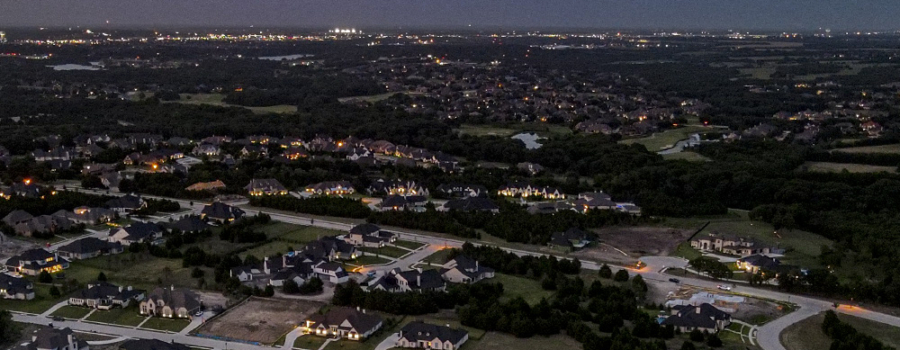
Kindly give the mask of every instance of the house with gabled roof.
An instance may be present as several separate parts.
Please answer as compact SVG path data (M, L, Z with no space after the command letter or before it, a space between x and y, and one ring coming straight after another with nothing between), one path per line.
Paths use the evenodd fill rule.
M367 338L383 326L383 319L379 316L367 313L363 310L343 307L336 307L331 309L326 314L313 314L303 323L302 328L303 333L332 338L333 337L359 341Z
M108 235L108 240L111 242L117 242L127 246L135 243L148 242L155 244L161 243L164 231L163 227L154 223L135 222L128 226L111 229Z
M54 253L42 248L36 248L27 250L18 255L9 258L6 263L7 270L24 275L36 276L45 271L52 273L60 271L69 267L69 260L59 257L58 254Z
M377 277L365 283L364 289L370 291L378 290L396 293L415 291L417 292L428 291L444 291L446 288L446 283L438 270L424 270L420 268L406 271L403 271L398 268L394 268L382 276Z
M123 252L124 248L122 244L118 242L112 242L99 239L95 237L86 237L72 242L61 247L57 251L59 255L70 260L88 259L103 255L119 254Z
M130 194L126 194L125 196L118 197L110 200L105 203L105 206L114 211L118 213L128 213L142 209L147 207L147 202L142 199L139 195Z
M554 247L559 247L569 249L580 249L592 243L596 239L596 235L574 227L562 232L556 232L552 234L547 246Z
M382 247L387 243L392 243L396 241L396 234L383 230L379 226L369 223L366 223L357 225L350 229L349 233L345 239L346 242L355 246L374 247Z
M10 349L13 350L89 350L89 346L86 341L82 340L68 327L60 329L51 327L45 327L34 332L30 342L24 343Z
M673 314L665 319L662 323L663 326L672 326L684 333L690 332L694 330L700 330L712 334L728 327L731 323L731 315L723 311L708 303L704 303L698 306L690 305L677 305L672 308Z
M288 191L278 180L270 178L268 179L252 179L248 185L245 188L251 196L276 195L287 195Z
M352 194L356 192L354 186L348 181L326 181L307 186L304 190L306 192L314 195L318 195L333 196L331 195L339 196Z
M454 258L446 262L439 271L443 279L451 283L474 283L486 279L495 277L495 270L489 267L482 266L479 261L470 258L464 255L459 255Z
M132 301L141 301L146 293L142 290L135 289L130 286L124 287L101 281L90 283L83 289L71 295L68 301L68 305L81 306L97 309L108 310L114 307L118 307L127 308Z
M0 298L6 299L27 300L32 300L35 296L33 284L30 280L20 277L14 276L4 273L0 273Z
M145 299L140 302L139 309L140 314L168 318L190 318L197 311L201 309L201 304L198 296L193 292L187 289L177 288L173 286L169 288L159 287L150 292Z
M468 339L468 332L462 329L458 329L430 324L419 321L414 321L404 326L399 333L399 337L394 346L401 348L413 348L441 350L455 350L460 348Z
M239 220L245 216L245 211L235 206L232 206L218 201L207 205L205 205L200 214L200 219L208 219L223 222L231 222Z

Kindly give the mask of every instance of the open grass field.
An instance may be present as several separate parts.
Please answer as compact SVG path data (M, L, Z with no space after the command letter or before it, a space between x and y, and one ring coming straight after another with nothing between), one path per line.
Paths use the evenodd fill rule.
M176 103L200 105L204 104L222 107L235 107L248 109L257 114L262 114L275 113L280 114L289 113L293 113L297 111L296 106L288 105L280 105L261 107L248 107L237 105L228 104L223 101L225 94L212 93L210 94L181 94L181 100L177 101L172 101L169 103Z
M108 310L97 310L86 319L90 321L115 324L127 326L136 326L143 322L146 317L139 314L139 311L136 303L127 308L115 308Z
M289 247L293 247L295 249L299 249L298 245L287 242L279 241L274 241L245 251L239 254L240 259L245 259L248 255L252 255L263 260L264 257L272 256L278 254L283 254L287 252Z
M450 255L451 251L450 249L444 249L436 252L421 261L430 263L434 265L443 265L448 259Z
M871 146L867 146L844 148L836 149L836 151L850 153L900 153L900 144L890 144L888 145Z
M461 347L464 350L485 350L508 349L522 349L561 350L580 349L584 346L568 336L562 335L556 335L548 337L538 336L534 336L530 338L517 338L512 335L495 332L487 332L481 340L477 341L471 340Z
M402 256L411 253L408 250L396 247L390 246L386 246L379 248L363 247L358 249L368 254L372 253L384 256L396 258L400 258Z
M653 152L672 147L679 141L687 139L691 134L704 132L712 130L710 128L698 126L687 126L668 130L650 135L645 137L624 139L618 142L625 144L632 144L636 143L644 145L648 150Z
M189 325L191 321L188 319L173 319L154 317L146 321L140 328L145 328L166 331L176 333L180 331Z
M313 335L305 335L296 339L293 346L295 348L300 348L305 349L316 350L320 348L325 342L327 338Z
M235 339L258 342L265 344L272 344L283 335L294 328L305 320L307 316L318 311L323 304L310 301L290 299L270 299L253 297L240 305L227 311L225 314L206 323L198 329L197 333Z
M35 294L35 298L27 301L23 300L4 299L0 299L0 310L7 310L16 311L39 314L49 309L61 301L67 299L67 297L63 296L56 298L52 297L49 292L51 286L42 284L35 283L34 286Z
M821 331L821 325L824 319L824 314L818 314L786 328L780 336L780 340L787 350L815 350L824 349L830 347L832 341ZM839 313L838 318L842 321L848 323L861 332L869 335L877 339L886 345L895 348L900 348L900 328L877 322Z
M425 245L425 243L413 242L414 241L397 240L394 244L394 245L402 247L413 250L415 250Z
M896 173L898 168L890 166L880 166L860 164L842 163L818 162L806 162L800 167L803 169L814 172L842 172L846 171L852 173L877 173L881 172L892 173Z
M51 314L51 316L56 316L73 319L78 319L82 318L88 314L92 310L91 308L74 306L65 306L58 309Z
M400 94L400 92L391 92L387 93L379 94L376 95L358 96L338 98L338 102L343 103L355 103L364 102L373 103L388 99L396 94Z
M386 264L392 261L384 258L368 255L364 255L354 260L347 261L346 265L358 266L375 265Z
M505 301L513 299L517 297L522 297L528 303L532 305L537 304L543 298L550 298L553 292L542 289L540 281L520 277L497 273L495 278L484 280L491 283L502 283L504 287L504 294L501 299Z
M318 239L322 237L339 235L348 233L344 231L334 230L308 226L301 226L293 225L294 229L284 233L278 237L279 240L298 243L307 243Z

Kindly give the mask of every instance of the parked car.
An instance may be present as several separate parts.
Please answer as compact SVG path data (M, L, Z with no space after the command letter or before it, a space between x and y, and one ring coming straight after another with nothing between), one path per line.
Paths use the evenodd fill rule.
M201 310L199 310L193 315L198 317L203 315L203 311Z
M52 319L54 321L59 321L57 322L65 321L65 319L63 317L59 316L53 316Z
M375 277L376 275L376 271L369 271L368 273L367 271L367 276L370 277Z
M680 283L680 280L676 278L670 278L669 281L675 283Z
M731 286L723 285L717 285L717 288L720 290L727 291L731 291L732 289L732 287Z

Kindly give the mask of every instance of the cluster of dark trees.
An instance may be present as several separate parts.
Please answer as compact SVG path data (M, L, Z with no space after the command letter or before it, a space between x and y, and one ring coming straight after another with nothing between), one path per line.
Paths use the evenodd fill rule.
M836 150L831 152L826 151L812 152L806 157L810 161L859 164L888 166L895 167L900 166L900 154L890 153L856 153L842 152Z
M466 241L460 249L453 249L447 258L452 259L459 255L464 255L479 262L485 266L493 267L497 272L537 279L547 276L554 278L558 275L576 274L581 271L581 262L577 259L558 259L554 256L520 256L493 246L476 246Z
M113 198L113 197L94 195L69 191L54 191L49 189L45 189L40 192L39 197L30 197L12 196L7 200L0 200L0 217L5 216L15 210L23 210L35 216L42 215L49 215L61 210L72 210L78 206L102 207L105 202Z
M861 333L852 326L838 319L837 315L834 311L830 310L826 312L822 327L823 332L833 340L830 349L835 350L891 350L894 348L884 345L883 343L869 335Z
M322 280L317 277L313 277L301 285L298 285L295 281L291 280L285 281L282 287L283 292L287 294L295 294L308 295L320 293L323 291L323 284Z
M291 196L264 196L250 198L250 205L259 206L307 214L356 218L364 218L371 215L371 211L367 206L357 199L333 197L322 197L298 198Z
M265 241L267 238L266 234L263 232L253 230L253 226L267 223L271 221L271 217L263 212L255 216L242 218L236 222L224 224L219 234L219 238L224 241L231 241L237 243L251 243Z
M400 211L372 212L366 221L377 224L394 226L427 231L446 233L465 238L480 238L480 234L473 229L460 223L451 216L445 213L437 212L430 203L425 212L420 213L409 211Z
M503 285L490 283L468 284L455 284L448 286L446 292L439 292L435 291L394 293L383 291L364 291L354 280L346 284L336 286L332 304L342 306L352 306L381 311L398 315L419 315L437 312L442 309L451 309L459 305L465 305L474 300L497 300L503 293Z
M733 277L733 271L725 264L713 258L705 257L699 257L689 261L689 265L698 271L707 273L710 276L715 278L728 279Z

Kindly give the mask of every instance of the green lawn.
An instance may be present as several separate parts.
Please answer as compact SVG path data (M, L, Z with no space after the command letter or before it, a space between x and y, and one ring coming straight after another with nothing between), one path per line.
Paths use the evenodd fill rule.
M483 280L492 283L502 283L504 287L504 294L501 299L505 301L517 297L521 297L528 303L533 305L538 303L543 298L550 298L553 292L542 289L540 281L520 277L497 273L493 279Z
M368 256L369 253L375 253L381 255L390 257L397 258L410 253L410 251L400 248L389 246L379 248L375 248L363 247L358 249L365 252Z
M625 139L621 140L620 143L627 144L639 143L645 146L649 151L653 152L672 147L679 141L687 139L691 134L709 131L714 129L697 126L689 126L685 127L680 127L675 129L671 129L644 137Z
M51 287L47 285L35 283L34 286L35 294L35 298L27 301L23 300L0 299L0 310L8 310L39 314L49 309L53 306L68 298L63 296L56 298L50 296L49 291Z
M301 248L295 244L287 242L279 241L274 241L248 250L243 252L239 256L243 259L248 255L252 255L260 259L277 254L283 254L287 252L289 247L296 249Z
M538 336L534 336L530 338L517 338L512 335L495 332L487 332L481 340L471 340L461 347L464 350L486 350L509 349L521 349L562 350L580 349L584 346L571 337L564 335L555 335L548 337Z
M211 94L182 94L182 99L178 101L166 102L164 103L178 103L200 105L210 105L222 107L236 107L248 109L257 114L280 113L293 113L297 111L296 106L288 105L280 105L261 107L246 107L238 105L233 105L223 102L225 95L220 93L213 93Z
M291 232L300 230L304 228L304 226L298 225L275 221L274 221L267 224L263 225L254 226L254 229L262 232L266 233L268 238L278 238L286 234Z
M450 249L444 249L438 251L427 257L422 261L430 263L437 265L442 265L447 262L450 255L451 251Z
M817 350L829 348L832 341L822 332L821 325L824 319L824 312L794 324L785 329L780 336L780 340L787 350ZM882 342L886 345L895 348L900 348L900 328L877 322L843 314L838 314L838 319L851 325L858 331L871 336Z
M691 247L689 242L681 242L676 248L672 255L682 257L691 260L700 257L701 253L697 250Z
M888 144L890 145L869 146L865 146L835 149L835 151L841 152L854 153L900 153L900 144Z
M378 264L385 264L390 262L390 260L384 258L366 255L358 258L354 260L347 261L347 265L353 265L358 266Z
M191 321L188 319L172 319L157 317L153 317L143 324L140 328L146 328L166 331L170 331L176 333L180 331L189 325Z
M71 263L71 267L64 271L67 279L75 279L82 283L94 281L100 272L104 272L110 282L115 284L143 289L150 289L159 285L160 280L164 286L173 284L177 286L196 288L196 281L190 277L191 268L184 268L180 259L165 259L152 256L146 253L130 254L129 252L117 255L100 257L92 259L75 261Z
M348 233L344 231L332 230L309 226L300 226L300 227L283 234L279 238L280 240L298 243L305 243L313 241L323 237L340 235Z
M302 348L312 350L316 350L320 348L322 344L324 344L327 338L317 336L313 335L305 335L296 339L294 343L294 348Z
M564 126L545 123L516 123L507 125L482 125L462 124L459 128L455 129L458 133L476 136L491 136L508 137L521 132L532 132L537 134L542 137L547 137L561 135L569 135L573 133L571 129Z
M107 323L129 326L137 326L146 318L140 315L137 306L135 305L127 308L114 308L110 310L99 310L95 312L88 317L87 320L96 322Z
M397 240L394 244L401 247L407 248L413 250L415 250L427 244L424 243L414 242L413 241Z
M57 316L61 317L74 319L78 319L82 318L88 314L92 309L87 307L73 306L65 306L50 314L53 316Z

